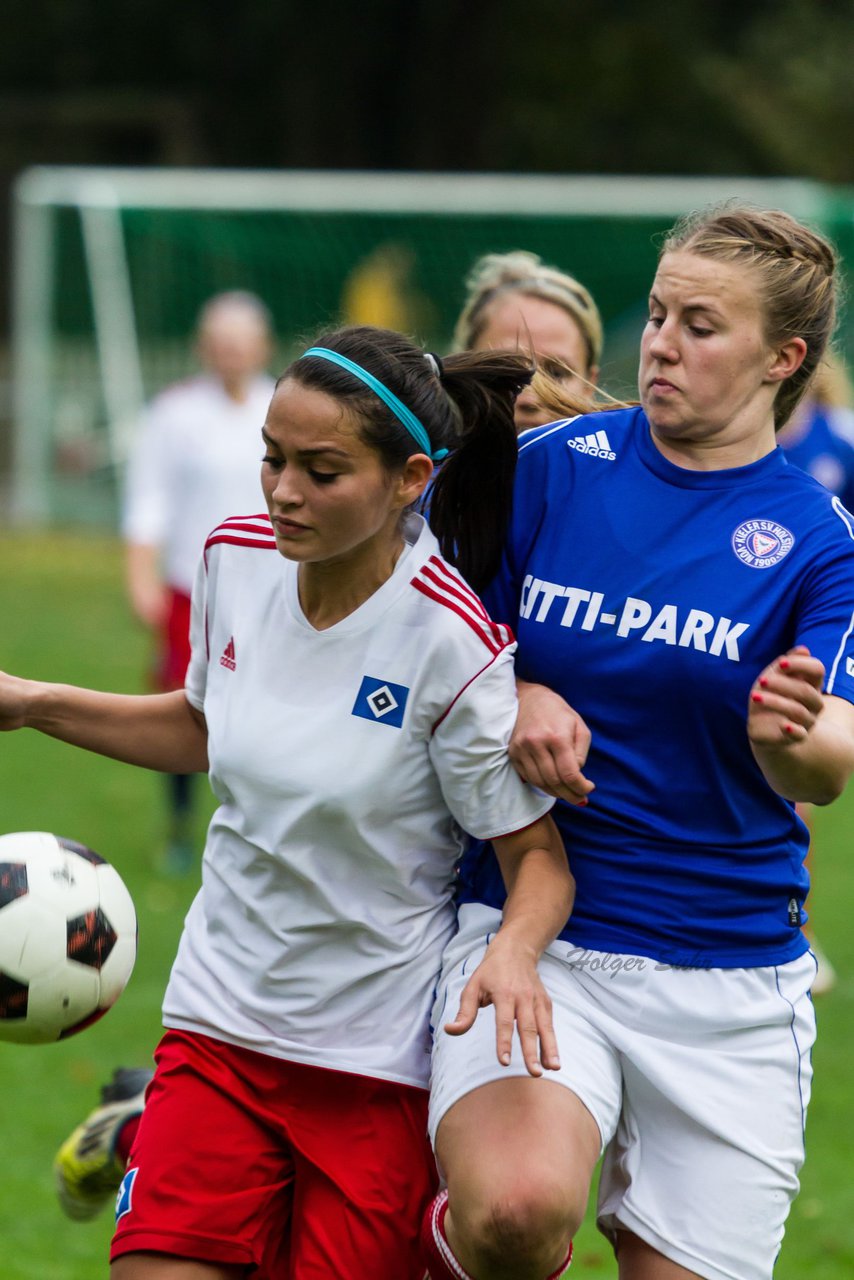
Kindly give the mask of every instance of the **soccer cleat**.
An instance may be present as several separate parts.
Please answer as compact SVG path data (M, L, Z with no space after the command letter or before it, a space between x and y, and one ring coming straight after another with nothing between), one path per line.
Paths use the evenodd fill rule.
M126 1122L142 1113L144 1102L144 1091L153 1074L151 1070L144 1068L117 1068L111 1080L101 1089L101 1102L71 1134L59 1149L54 1162L55 1185L61 1207L69 1218L79 1221L92 1219L115 1194L125 1171L124 1162L115 1154L118 1138Z

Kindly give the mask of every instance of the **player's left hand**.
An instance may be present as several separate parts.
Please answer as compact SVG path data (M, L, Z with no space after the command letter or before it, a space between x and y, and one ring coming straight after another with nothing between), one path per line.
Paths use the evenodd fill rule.
M806 646L796 646L767 666L759 675L750 691L747 726L749 739L755 745L783 747L803 742L812 730L824 706L823 687L825 672L823 664L811 655Z
M544 1070L559 1070L560 1064L552 1016L552 1003L537 970L536 959L531 949L518 946L513 938L503 938L500 930L491 941L484 958L472 975L463 991L458 1012L454 1020L445 1024L444 1029L450 1035L463 1035L473 1025L479 1009L492 1004L495 1009L497 1058L504 1065L509 1065L514 1028L518 1033L526 1068L531 1076L540 1077Z

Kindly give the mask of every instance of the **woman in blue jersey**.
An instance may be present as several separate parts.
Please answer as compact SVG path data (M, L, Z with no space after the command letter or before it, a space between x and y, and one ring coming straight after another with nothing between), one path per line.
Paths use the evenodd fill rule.
M467 830L495 840L511 888L503 925L466 989L455 1028L464 1031L489 999L500 1005L495 1055L508 1059L516 1025L532 1072L557 1068L556 1046L535 960L571 908L572 883L547 796L518 780L506 751L516 712L512 633L492 623L470 586L439 552L446 544L474 581L497 569L517 453L512 400L532 372L524 357L499 353L454 356L444 365L396 333L353 327L324 335L280 379L259 432L262 513L228 517L208 538L193 590L192 656L185 689L159 695L124 696L0 675L0 729L28 728L129 763L170 772L208 771L219 804L207 832L200 892L189 910L163 1004L165 1029L141 1119L108 1105L79 1132L60 1171L67 1203L97 1203L123 1170L111 1256L113 1280L278 1280L324 1276L422 1280L418 1228L437 1181L426 1132L431 1008L444 946L453 932L455 874ZM434 533L413 509L447 450L454 452L433 488ZM475 511L463 501L474 482L488 477L488 497Z
M432 1279L540 1280L563 1267L569 1239L583 1217L595 1164L603 1151L598 1224L615 1244L621 1280L770 1280L802 1161L814 1020L808 992L816 968L803 933L807 836L795 802L829 803L854 771L854 525L839 501L786 459L774 436L804 395L833 331L835 256L828 242L783 213L731 207L686 219L667 237L659 260L640 352L640 405L552 423L521 436L514 511L502 568L485 598L492 613L517 631L520 712L510 753L523 777L559 798L555 816L572 859L578 897L569 924L540 960L540 973L552 998L563 1067L547 1080L527 1081L518 1057L505 1070L488 1062L489 1010L464 1041L440 1026L497 922L503 895L489 845L474 848L463 862L459 933L448 949L436 1009L431 1132L446 1185L424 1222Z

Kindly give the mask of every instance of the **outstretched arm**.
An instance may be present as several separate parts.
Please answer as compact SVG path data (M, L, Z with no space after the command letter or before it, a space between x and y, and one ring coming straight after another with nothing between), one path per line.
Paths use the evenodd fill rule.
M107 693L65 685L26 680L0 672L0 731L31 728L57 739L105 756L158 771L181 773L207 771L207 729L204 716L188 702L183 691L149 695L126 695Z
M462 1034L473 1025L478 1009L493 1003L496 1012L497 1056L503 1065L509 1064L514 1025L518 1032L527 1069L532 1076L541 1076L543 1069L557 1070L560 1064L552 1020L551 1002L536 967L542 952L564 926L573 906L575 888L560 835L550 815L519 832L492 840L508 890L501 927L489 943L485 956L465 987L456 1018L444 1028L450 1034Z
M747 722L748 734L754 756L768 783L777 793L790 800L824 805L837 798L854 771L854 705L840 698L823 694L824 666L803 646L797 646L777 659L762 671L751 689Z

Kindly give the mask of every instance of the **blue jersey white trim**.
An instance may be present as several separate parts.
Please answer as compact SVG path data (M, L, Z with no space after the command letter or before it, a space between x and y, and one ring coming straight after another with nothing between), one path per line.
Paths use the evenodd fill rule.
M589 722L594 739L585 772L597 786L584 809L558 803L554 813L566 842L577 883L576 908L562 936L579 947L652 956L669 964L732 967L785 963L807 949L801 930L808 879L803 867L808 835L792 804L772 792L755 763L745 731L750 686L764 666L797 643L805 644L826 665L828 692L854 702L854 547L849 524L822 486L788 462L780 449L746 467L701 473L674 466L655 448L644 413L638 408L603 412L533 430L521 441L513 518L502 569L484 598L492 617L510 625L518 638L517 674L557 689ZM469 853L462 868L461 899L501 906L503 891L490 849L482 846ZM566 445L600 432L608 439L613 460Z

